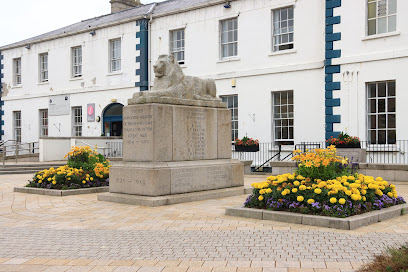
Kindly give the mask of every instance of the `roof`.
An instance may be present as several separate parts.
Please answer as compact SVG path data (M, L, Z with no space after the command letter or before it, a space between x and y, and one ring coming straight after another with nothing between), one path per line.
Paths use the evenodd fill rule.
M200 8L205 5L223 2L222 0L170 0L158 3L152 3L105 15L85 20L50 32L14 43L0 47L0 50L8 49L23 46L30 44L41 42L46 40L50 40L83 32L90 31L94 29L105 27L116 23L134 19L136 20L142 18L152 10L151 14L156 15L165 15L169 13L175 13L184 11L184 10Z

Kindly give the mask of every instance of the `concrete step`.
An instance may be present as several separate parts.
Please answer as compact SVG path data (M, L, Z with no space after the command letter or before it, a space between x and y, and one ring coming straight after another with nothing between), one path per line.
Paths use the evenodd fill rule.
M16 164L8 164L4 165L4 168L1 164L0 167L0 175L20 174L35 173L42 170L51 168L52 167L57 168L57 167L65 165L64 163L43 163L35 164L37 163L29 164L24 164L18 163Z

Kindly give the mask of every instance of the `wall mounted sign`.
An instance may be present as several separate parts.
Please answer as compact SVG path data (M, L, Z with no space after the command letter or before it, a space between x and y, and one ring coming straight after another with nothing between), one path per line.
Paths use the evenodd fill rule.
M53 116L68 115L70 114L70 96L68 95L59 95L55 96L49 96L49 100L48 109L49 116Z
M93 104L87 104L87 121L90 122L94 122L95 120L95 103L91 103Z

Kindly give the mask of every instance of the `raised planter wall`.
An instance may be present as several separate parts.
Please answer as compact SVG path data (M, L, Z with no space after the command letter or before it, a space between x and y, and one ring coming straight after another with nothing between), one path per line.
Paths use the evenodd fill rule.
M41 162L67 160L63 158L70 150L72 146L85 146L88 144L94 146L102 147L106 147L106 142L122 142L122 137L110 137L102 136L100 137L44 137L40 138L39 143L39 159ZM99 151L102 153L102 150Z
M337 155L340 156L349 158L349 162L356 162L360 163L361 162L365 163L367 161L366 158L366 149L356 148L338 148L337 151Z

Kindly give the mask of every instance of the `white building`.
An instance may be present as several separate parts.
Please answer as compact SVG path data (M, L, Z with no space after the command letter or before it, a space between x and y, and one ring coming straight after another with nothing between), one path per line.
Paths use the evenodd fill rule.
M185 74L216 79L218 93L232 109L233 127L232 138L248 135L261 141L291 145L303 142L323 141L343 131L372 143L394 144L398 140L408 140L407 110L403 103L408 100L408 79L404 74L408 64L408 17L402 14L408 10L408 2L401 0L342 1L338 0L171 0L164 2L136 7L78 23L56 31L0 48L3 58L2 99L4 140L21 138L22 142L37 141L39 136L79 136L120 135L121 114L107 115L106 109L113 103L124 105L134 92L146 90L153 81L152 63L162 54L174 54L183 68ZM87 118L87 107L95 103L96 122ZM120 0L111 2L125 2L129 4L129 0Z

